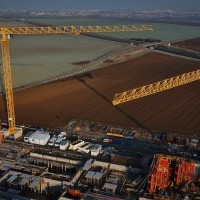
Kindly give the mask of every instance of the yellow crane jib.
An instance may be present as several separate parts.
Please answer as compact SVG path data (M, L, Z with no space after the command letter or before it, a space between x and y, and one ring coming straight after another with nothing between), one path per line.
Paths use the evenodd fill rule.
M27 34L27 35L50 34L74 34L78 35L82 33L89 33L112 32L134 32L149 31L153 31L153 29L151 25L117 25L115 26L57 26L37 27L38 26L30 27L0 27L0 35L2 35L1 43L2 55L2 61L4 81L6 97L7 106L7 110L9 129L7 136L8 135L10 134L15 136L15 132L18 131L19 133L19 129L16 128L15 119L14 102L13 98L12 75L11 71L10 62L9 39L10 35L23 35Z
M141 87L131 90L116 94L115 93L114 100L112 101L113 105L116 105L131 101L136 99L140 98L157 93L173 88L186 84L199 80L200 80L200 70L196 70L198 71L194 71L182 74L182 75L177 76L167 79L154 83Z
M137 31L135 32L146 31L153 31L153 27L150 25L117 25L115 26L57 26L37 27L4 27L0 28L0 33L1 35L6 34L51 34L72 34L89 33L108 32L132 32Z

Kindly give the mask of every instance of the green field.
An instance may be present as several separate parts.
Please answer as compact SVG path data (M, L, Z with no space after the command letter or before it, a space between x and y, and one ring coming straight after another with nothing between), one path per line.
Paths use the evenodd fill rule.
M154 31L152 32L127 33L107 33L105 34L123 38L148 38L164 40L171 41L177 41L189 39L200 36L200 27L191 26L183 25L170 24L156 23L150 23L138 22L127 20L111 20L105 19L107 20L97 19L88 19L90 20L84 19L80 20L74 19L31 19L33 20L28 20L28 21L36 23L40 23L50 25L70 25L68 26L77 25L120 25L137 24L144 24L153 25Z
M79 70L85 68L82 66L75 65L72 63L83 61L94 60L102 56L117 50L122 49L128 45L81 36L65 35L61 35L35 36L31 35L25 36L14 36L14 38L10 40L13 81L14 88L38 82L44 81L53 77ZM154 31L152 32L128 33L109 33L109 35L124 38L152 38L173 41L193 38L194 37L200 36L200 28L198 27L166 24L157 23L153 23ZM29 22L51 25L102 25L133 24L140 24L139 22L135 22L119 20L89 20L55 19L33 19L22 22L13 21L0 19L0 26L30 26ZM97 63L90 67L93 68L97 67Z
M83 66L74 65L73 63L82 61L93 60L102 56L108 53L124 48L125 45L113 42L100 40L82 36L66 35L34 35L36 36L28 35L22 36L14 36L14 38L10 40L11 54L11 59L13 78L13 83L14 87L24 86L35 82L39 82L66 73L70 73L77 70ZM23 26L28 25L18 22L13 22L2 20L1 19L0 26L5 26L5 24L8 26Z

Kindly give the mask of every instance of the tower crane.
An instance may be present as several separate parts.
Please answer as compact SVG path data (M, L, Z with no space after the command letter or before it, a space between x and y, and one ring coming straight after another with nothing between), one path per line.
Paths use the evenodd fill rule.
M2 37L1 41L2 57L3 72L5 89L6 96L7 112L8 122L9 128L8 132L10 133L7 135L14 135L15 137L15 131L17 130L15 120L14 102L13 98L13 94L12 79L10 55L9 46L9 37L15 35L33 35L44 34L42 35L49 34L73 34L78 35L84 33L89 33L112 32L132 32L151 31L153 30L152 26L148 25L120 25L118 26L57 26L49 27L51 26L43 27L36 27L38 26L32 27L0 27L0 34Z
M134 89L127 91L125 91L121 93L115 94L114 98L113 102L112 100L113 105L117 105L134 100L140 98L157 93L167 90L186 84L199 80L200 80L200 70L196 70L191 72L185 73L181 75L177 76L167 79L154 83L144 86Z

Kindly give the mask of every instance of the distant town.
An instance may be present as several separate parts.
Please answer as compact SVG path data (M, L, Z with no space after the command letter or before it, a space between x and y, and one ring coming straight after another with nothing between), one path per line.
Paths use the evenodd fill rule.
M160 10L157 9L153 10L119 10L115 11L109 10L76 10L72 11L62 10L11 10L0 10L0 17L5 18L69 18L73 17L78 18L112 18L125 19L146 20L186 20L195 21L200 20L200 10L178 10L174 9Z

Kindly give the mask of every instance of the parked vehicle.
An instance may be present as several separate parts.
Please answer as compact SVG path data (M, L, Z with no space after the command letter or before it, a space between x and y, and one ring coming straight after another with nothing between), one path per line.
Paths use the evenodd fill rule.
M110 140L106 138L102 140L104 141L102 142L109 143Z
M61 142L63 139L59 137L59 139L58 137L54 143L54 146L57 147L59 147Z
M31 132L31 131L27 133L24 137L24 142L28 142L27 143L29 142L29 138L32 134L33 135L34 132Z
M50 140L48 144L49 146L53 146L56 140L57 140L57 136L55 134Z

